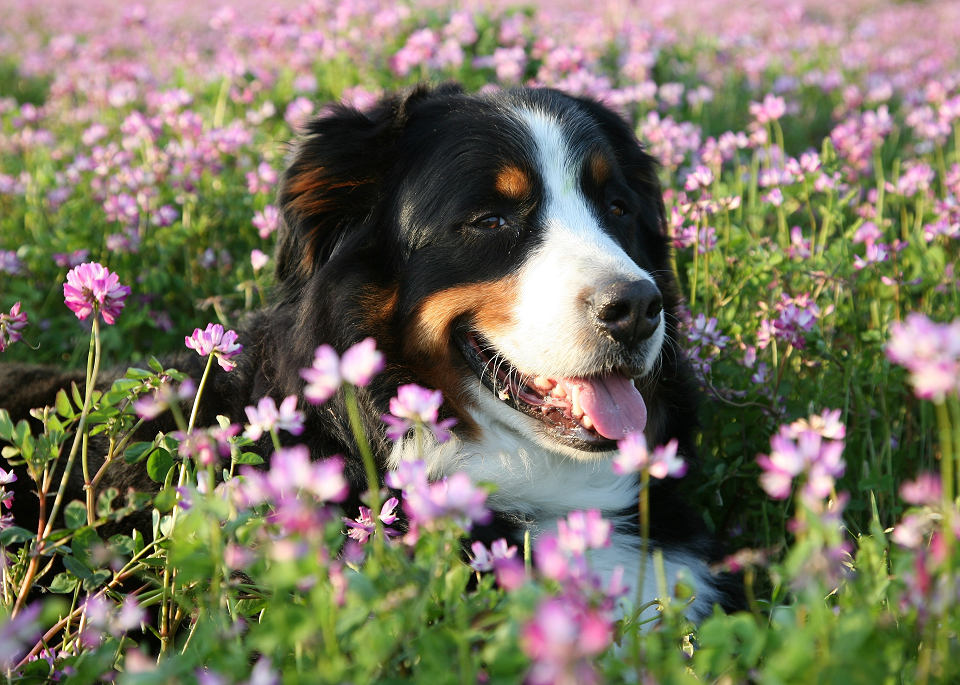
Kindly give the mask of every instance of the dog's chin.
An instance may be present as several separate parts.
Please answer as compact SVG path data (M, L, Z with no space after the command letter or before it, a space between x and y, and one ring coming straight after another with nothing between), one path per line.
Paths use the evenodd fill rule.
M482 411L542 446L575 458L590 460L600 458L617 449L617 441L630 432L643 431L646 423L646 406L632 379L643 372L627 367L598 370L595 374L570 378L528 374L517 368L480 334L471 330L461 330L453 339L471 372L479 381L479 392Z

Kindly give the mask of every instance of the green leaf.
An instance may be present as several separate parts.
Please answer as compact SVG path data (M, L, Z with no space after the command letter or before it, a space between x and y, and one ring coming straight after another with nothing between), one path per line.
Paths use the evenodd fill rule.
M71 382L71 395L74 403L76 407L83 408L83 398L81 394L78 386L76 382Z
M77 578L66 572L61 572L56 575L51 582L48 588L51 593L64 594L72 592L76 587L79 582Z
M154 376L154 373L148 370L135 367L129 367L126 372L125 376L132 379L141 380Z
M63 556L63 564L67 570L79 579L84 580L92 578L92 572L88 566L74 557L70 556Z
M55 402L55 406L57 413L64 418L71 419L76 415L74 408L70 401L66 392L64 389L60 389L57 393Z
M119 494L116 488L111 487L98 494L96 505L96 510L97 516L105 518L110 516L112 512L112 504Z
M93 549L97 546L102 545L102 539L92 527L86 526L75 532L71 547L75 557L88 565L92 565Z
M0 409L0 438L9 441L11 440L14 432L14 425L9 413L6 409Z
M70 530L75 530L83 526L87 523L87 515L85 503L78 500L73 500L67 504L64 510L64 519L67 526Z
M11 526L0 531L0 547L27 541L34 539L35 534L26 529L16 526Z
M134 552L135 543L132 537L120 534L117 534L110 537L109 541L115 552L125 555L132 556Z
M251 452L245 452L238 455L234 460L236 464L255 465L259 465L264 463L264 459L258 454Z
M90 578L83 581L83 586L86 591L93 591L108 581L112 574L108 569L101 569L92 573Z
M144 549L145 545L145 541L143 535L139 530L135 529L132 535L132 555L138 554Z
M124 452L124 460L129 464L136 463L147 457L148 454L155 444L152 442L136 442L130 445Z
M164 449L157 449L151 453L147 461L147 474L154 482L163 483L168 472L174 466L174 461L170 453Z
M153 501L157 510L164 513L170 511L176 503L177 499L177 494L175 488L171 487L162 490L157 494Z

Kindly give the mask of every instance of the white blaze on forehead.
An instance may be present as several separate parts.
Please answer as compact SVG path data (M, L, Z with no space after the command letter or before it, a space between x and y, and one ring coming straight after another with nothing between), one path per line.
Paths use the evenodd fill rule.
M544 194L541 215L543 236L540 244L521 268L514 328L492 342L514 364L525 371L572 376L596 373L597 332L591 317L587 297L615 280L654 280L649 273L639 267L602 227L594 209L579 186L584 156L573 148L561 122L551 114L538 109L519 109L516 114L531 136L535 167L541 179ZM663 336L662 325L651 341L648 367L652 367Z

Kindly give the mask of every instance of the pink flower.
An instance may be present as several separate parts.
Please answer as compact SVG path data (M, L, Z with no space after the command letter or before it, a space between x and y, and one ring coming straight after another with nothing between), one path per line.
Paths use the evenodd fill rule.
M237 342L237 333L232 330L224 330L223 325L209 323L203 331L196 328L191 336L185 337L185 344L187 348L196 350L200 356L207 356L213 354L217 359L218 364L226 371L232 371L236 366L236 362L231 360L242 352L242 345Z
M822 414L781 426L779 432L771 438L771 454L759 455L757 460L763 471L760 477L761 486L773 499L786 499L791 493L794 479L805 473L804 487L800 494L808 506L815 507L832 493L836 478L843 475L846 466L841 456L844 446L845 427L839 422L839 410L834 412L826 411Z
M609 546L612 527L611 523L603 518L599 510L594 509L585 511L574 511L569 514L566 519L562 519L557 522L557 538L562 549L573 554L582 554L588 549L599 549Z
M358 518L350 519L345 517L342 519L349 529L346 535L362 544L366 542L376 529L371 510L367 507L360 505ZM396 498L391 496L382 506L378 517L382 523L388 526L396 521L398 517L394 513L400 501ZM400 534L395 530L388 527L383 532L389 537L394 537Z
M88 262L69 270L63 289L65 303L81 321L93 313L95 317L99 312L106 324L113 324L124 306L124 301L130 293L130 287L119 285L119 277L97 262Z
M449 418L438 422L438 412L443 400L441 391L427 389L415 384L406 384L398 387L398 395L390 400L390 414L383 415L382 420L388 424L387 435L391 440L397 441L402 439L412 427L419 424L424 425L432 432L438 443L444 443L450 439L449 428L456 424L456 418Z
M338 389L342 381L340 370L340 360L336 352L331 346L325 344L317 347L312 367L300 371L300 376L308 382L303 391L305 398L313 404L321 404L331 397Z
M932 473L921 473L916 480L903 483L900 489L900 495L907 503L920 506L927 505L935 505L940 502L942 495L942 487L939 475Z
M259 236L263 239L267 238L279 228L280 220L280 214L278 208L272 205L266 205L262 211L256 212L252 221L253 225L258 229Z
M5 351L8 346L20 340L23 336L20 332L28 323L28 318L26 314L20 310L22 304L18 301L12 307L8 313L0 313L0 352Z
M367 386L374 376L385 368L385 362L382 353L377 350L375 340L371 338L367 338L347 349L343 355L340 364L340 370L343 380L356 386Z
M684 460L677 455L678 444L676 439L672 439L665 445L657 446L651 454L648 450L645 437L640 431L628 435L618 442L618 454L613 458L612 467L615 473L622 475L648 470L650 476L660 479L668 477L681 477L686 474L687 466Z
M892 361L910 370L910 381L916 395L921 398L941 402L949 395L954 396L960 393L960 318L948 324L937 324L922 314L914 312L907 315L905 322L892 324L890 330L891 336L886 348L887 357Z
M274 430L285 430L294 435L300 435L304 429L304 414L296 408L298 398L294 395L290 395L283 400L278 408L273 398L268 396L260 399L256 408L249 406L244 408L249 422L243 435L255 441L259 440L261 436Z
M780 119L786 112L786 104L783 98L771 94L767 94L762 102L751 102L749 106L749 111L758 124L764 124L768 122Z
M357 386L367 386L374 376L385 368L384 356L377 350L374 338L368 338L348 348L341 359L331 346L325 344L317 347L312 367L300 371L301 377L308 382L304 390L305 398L313 404L321 404L331 397L344 381Z
M396 470L386 473L385 482L389 487L403 490L403 506L412 523L431 527L441 519L450 519L469 532L473 523L487 523L492 514L486 507L487 494L485 490L474 485L468 475L462 472L457 472L436 482L428 483L425 464L421 461L401 463Z
M533 661L527 681L534 684L579 683L583 684L600 683L594 664L594 658L612 644L613 634L613 623L610 617L573 598L565 597L549 597L541 602L533 619L523 630L521 641L524 651Z
M250 258L253 269L256 273L266 265L270 258L267 254L258 249L251 250Z
M148 420L154 419L161 414L174 403L191 400L196 392L196 386L192 379L188 378L183 381L179 388L175 390L170 382L164 382L152 393L146 394L137 399L133 404L133 408L139 417Z

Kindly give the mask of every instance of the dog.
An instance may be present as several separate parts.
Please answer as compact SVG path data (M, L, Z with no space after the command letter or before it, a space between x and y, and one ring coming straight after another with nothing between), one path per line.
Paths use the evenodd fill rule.
M641 546L637 513L638 479L614 475L610 463L620 437L641 430L651 447L675 439L695 478L696 383L676 339L680 296L671 267L664 206L654 161L620 117L596 102L547 89L521 89L472 95L449 83L387 95L366 112L338 104L311 121L293 149L277 195L283 220L276 252L275 303L250 317L240 337L245 349L234 372L215 371L202 400L199 426L223 413L242 424L244 408L266 394L278 398L304 392L300 370L310 366L316 346L327 342L339 351L372 336L388 362L385 370L359 395L360 410L382 474L407 458L424 458L434 479L459 471L497 487L487 500L495 518L472 532L479 540L520 542L527 530L535 537L573 509L598 509L613 522L612 544L593 555L594 568L608 575L622 565L626 584L636 584ZM697 621L728 600L723 580L708 570L717 546L682 491L682 482L667 479L651 485L650 547L662 551L669 583L683 575L695 591L686 615ZM412 440L387 441L380 418L399 385L410 382L444 392L443 416L458 420L453 439L417 452ZM346 474L356 492L366 490L366 479L341 393L319 408L304 403L306 430L299 438L316 458L345 454ZM6 366L0 377L15 418L34 406L50 404L58 383L37 371ZM156 488L142 475L118 463L118 474L103 485ZM638 603L658 596L652 571L642 588L630 587ZM193 354L172 364L198 378L201 361ZM258 447L267 456L272 451L265 438Z

